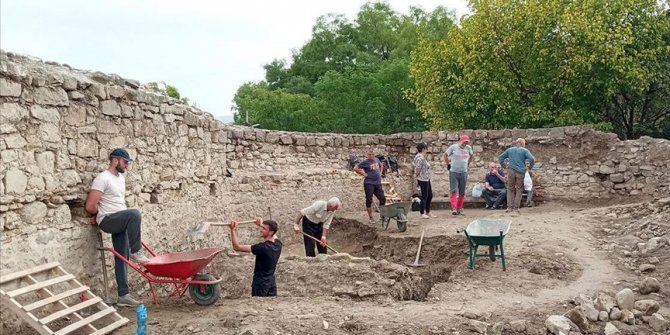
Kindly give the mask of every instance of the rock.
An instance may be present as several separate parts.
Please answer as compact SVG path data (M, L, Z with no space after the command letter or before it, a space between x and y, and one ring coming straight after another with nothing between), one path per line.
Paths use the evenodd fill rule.
M35 156L36 162L40 172L45 173L52 173L54 169L55 163L55 156L53 152L49 151L43 151L45 152L36 153Z
M28 179L26 175L20 170L16 168L12 168L6 172L5 181L5 192L8 194L22 194L26 190Z
M329 326L329 323L325 320L323 320L322 323L322 327L324 330L328 330Z
M546 319L545 324L547 328L551 333L556 335L563 334L568 334L571 329L571 321L567 317L558 315L551 315Z
M615 298L617 303L618 307L623 310L626 309L630 311L634 308L634 303L635 303L633 291L627 288L625 288L617 293Z
M105 100L100 103L100 109L103 114L107 115L116 116L120 116L121 114L121 109L119 105L116 101L112 100Z
M569 311L563 315L574 323L582 331L587 333L589 325L589 320L586 315L583 306L577 306Z
M624 176L624 174L620 173L610 174L610 180L614 183L622 183L625 181Z
M20 134L9 134L11 135L3 136L3 138L6 144L7 148L12 149L16 149L25 147L28 143Z
M502 322L495 322L491 328L491 334L494 335L502 335L502 334L504 327L504 323Z
M664 319L664 318L661 314L655 313L654 313L649 320L649 324L652 329L657 332L662 333L666 332L668 329L668 321Z
M124 84L134 89L136 89L140 87L140 84L138 80L130 79L124 79Z
M0 96L2 96L19 97L21 94L21 84L4 78L0 78Z
M600 311L598 315L598 321L602 321L605 322L609 321L609 317L608 313L604 311Z
M635 309L640 311L645 315L651 315L659 311L660 307L659 303L657 301L649 299L642 299L644 300L639 300L635 302Z
M527 328L525 320L514 320L516 321L511 321L509 325L510 329L515 333L521 333L525 332L526 328Z
M598 321L599 312L593 305L589 304L585 304L581 306L583 309L587 318L592 321Z
M616 303L614 298L608 294L604 292L599 292L595 300L594 301L594 307L600 311L604 311L609 313L612 308L616 306Z
M652 293L659 292L660 288L660 284L658 280L655 278L651 277L647 277L640 283L639 288L639 290L640 294L644 294L644 295Z
M604 333L606 334L604 335L620 335L621 333L612 323L608 322L605 327Z
M631 311L627 309L623 309L621 312L621 319L620 317L621 322L627 323L627 324L631 325L635 325L635 319L634 315Z
M647 272L651 272L655 270L656 268L656 266L652 264L641 264L639 267L639 271L643 273Z
M40 201L36 201L24 206L21 210L21 217L24 222L29 224L33 224L38 223L46 216L47 212L47 208L46 204Z
M31 94L35 103L42 105L64 106L68 106L69 104L68 96L65 90L60 87L38 87L30 92L25 92L29 90L24 90L23 95L30 96Z
M648 263L650 264L654 264L654 265L659 263L661 261L656 257L651 257L648 259Z
M310 313L306 314L303 314L295 316L299 319L314 319L319 318L319 316L315 314Z
M605 174L609 175L614 173L615 171L613 168L608 166L602 165L601 167L600 165L599 172L601 174Z
M481 334L485 334L487 331L487 324L483 322L476 320L469 320L468 323L468 329L469 329L476 332Z
M574 300L575 304L579 306L584 304L586 304L584 303L593 305L593 301L591 297L587 295L583 294L581 294L574 298Z
M647 253L652 253L658 250L663 247L666 243L666 239L662 237L653 237L647 241L646 250Z
M0 105L0 123L4 124L7 123L17 123L28 115L28 111L20 105L16 103L4 103Z
M612 320L620 320L621 318L621 312L618 307L613 307L615 308L612 308L609 314L609 319Z
M41 106L37 105L33 105L30 109L30 114L32 117L45 122L58 123L61 117L59 111L54 108L45 108Z

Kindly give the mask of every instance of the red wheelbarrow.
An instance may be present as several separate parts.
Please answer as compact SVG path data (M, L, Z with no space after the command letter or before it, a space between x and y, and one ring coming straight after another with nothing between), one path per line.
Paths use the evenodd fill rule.
M224 250L220 248L209 248L197 250L158 255L142 241L142 245L153 257L149 262L141 264L145 269L130 261L112 248L98 248L111 252L148 281L155 306L159 306L158 300L153 287L153 283L174 285L174 289L171 293L170 297L183 295L188 290L191 297L196 304L206 306L215 303L221 295L221 288L219 284L222 278L218 276L198 273L209 264L216 255Z

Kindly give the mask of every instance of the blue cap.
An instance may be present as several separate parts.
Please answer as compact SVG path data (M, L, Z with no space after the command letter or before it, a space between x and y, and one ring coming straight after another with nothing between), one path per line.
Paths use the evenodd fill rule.
M128 162L132 162L133 160L130 156L130 155L125 149L121 148L117 148L113 150L110 155L110 159L116 157L116 158L120 158L125 160Z

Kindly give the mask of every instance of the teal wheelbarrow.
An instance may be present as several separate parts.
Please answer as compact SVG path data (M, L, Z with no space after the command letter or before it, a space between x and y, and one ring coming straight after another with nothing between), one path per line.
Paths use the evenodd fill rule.
M398 230L401 232L405 232L407 228L408 222L407 214L408 214L411 208L412 202L400 202L384 205L379 206L379 210L382 226L386 230L390 223L391 219L394 219L397 223Z
M488 258L494 261L499 257L501 260L503 272L506 270L506 262L503 244L504 238L510 230L511 221L506 220L484 219L478 219L469 223L464 232L468 241L469 251L469 261L468 268L474 269L477 258ZM488 253L478 254L477 251L480 246L488 246ZM499 253L495 252L499 249Z

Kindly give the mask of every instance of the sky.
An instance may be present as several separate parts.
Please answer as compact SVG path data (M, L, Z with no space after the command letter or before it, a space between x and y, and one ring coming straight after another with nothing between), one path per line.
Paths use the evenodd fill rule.
M142 82L165 82L178 88L182 96L186 96L200 108L225 121L232 121L232 100L238 88L245 82L264 80L263 65L275 59L291 60L291 51L300 49L310 38L312 28L318 17L330 13L343 14L352 21L366 0L288 0L282 1L260 0L229 1L209 0L59 0L3 0L0 4L0 49L67 64L75 68L113 73ZM407 13L410 6L419 6L430 12L439 5L454 10L458 18L468 13L467 0L388 0L396 12Z

